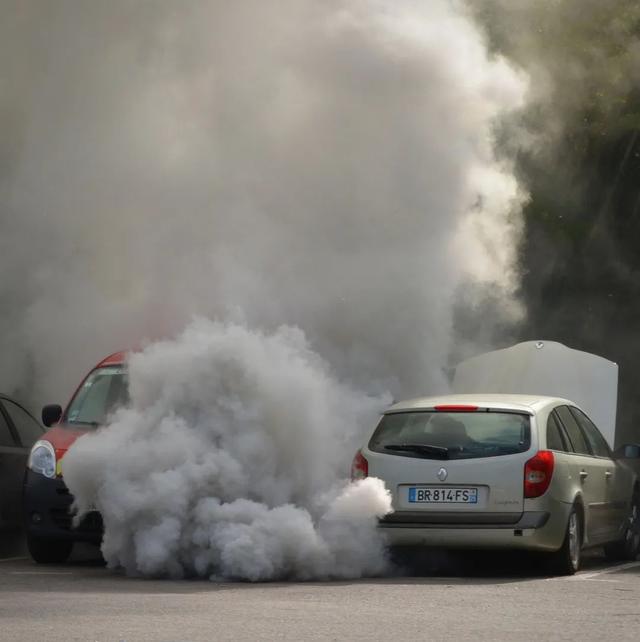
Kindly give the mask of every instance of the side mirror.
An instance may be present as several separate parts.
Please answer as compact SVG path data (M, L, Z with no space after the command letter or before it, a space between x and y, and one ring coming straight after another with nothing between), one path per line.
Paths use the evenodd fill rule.
M42 420L43 424L47 427L51 426L59 421L62 415L62 409L60 405L54 404L43 406L42 413Z
M636 444L625 444L616 450L615 454L618 458L627 459L640 459L640 445Z

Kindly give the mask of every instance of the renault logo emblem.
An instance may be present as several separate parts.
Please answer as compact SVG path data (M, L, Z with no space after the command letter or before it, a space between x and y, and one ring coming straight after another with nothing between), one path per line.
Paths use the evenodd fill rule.
M443 482L447 479L448 473L446 469L444 468L440 468L437 474L438 479Z

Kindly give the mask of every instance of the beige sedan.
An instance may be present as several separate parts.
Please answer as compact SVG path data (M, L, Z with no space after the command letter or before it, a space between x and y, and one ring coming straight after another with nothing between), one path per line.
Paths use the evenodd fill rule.
M613 454L599 430L581 409L568 400L546 396L478 394L422 398L396 404L386 411L367 444L355 455L351 473L354 479L370 476L381 478L392 494L394 511L379 523L391 546L423 546L481 548L515 548L546 553L553 572L572 575L580 566L581 550L602 545L611 559L635 559L640 549L640 488L635 474L622 459ZM631 447L625 453L638 455Z

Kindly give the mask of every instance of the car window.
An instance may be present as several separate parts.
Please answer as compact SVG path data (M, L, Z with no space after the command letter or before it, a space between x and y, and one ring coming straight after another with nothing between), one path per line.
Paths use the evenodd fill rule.
M551 413L548 418L547 425L547 449L565 452L568 450L563 434L562 434L560 426L553 413Z
M5 399L4 406L19 435L23 447L31 447L42 435L44 431L37 421L21 407L17 404Z
M449 459L466 459L507 455L527 451L530 445L530 419L528 415L506 412L447 412L420 411L386 414L382 419L371 439L369 446L374 451L410 457L445 457Z
M68 424L80 424L94 426L104 424L109 415L119 407L127 404L129 399L128 394L128 379L126 370L121 367L103 367L95 370L89 375L76 394L69 407L67 418Z
M556 412L565 430L570 442L573 452L580 454L592 455L591 451L583 434L578 424L566 405L560 407L556 408Z
M606 441L597 428L585 413L574 407L569 407L570 411L582 429L588 441L594 455L602 457L611 457L611 453Z
M0 411L0 447L16 447L17 445L13 436L11 432L8 424L3 414Z

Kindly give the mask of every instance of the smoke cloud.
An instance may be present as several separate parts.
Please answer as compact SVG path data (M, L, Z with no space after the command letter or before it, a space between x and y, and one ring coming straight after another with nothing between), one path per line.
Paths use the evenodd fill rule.
M444 370L453 346L453 310L457 292L492 291L492 318L517 319L523 313L516 295L523 195L508 162L495 156L495 122L523 105L527 81L501 57L488 53L483 37L461 6L448 2L358 0L261 2L62 2L47 4L25 1L7 4L0 27L1 108L4 140L1 163L0 314L0 388L52 401L67 396L89 365L111 351L143 344L149 348L131 358L132 407L121 411L109 427L77 442L64 461L65 476L82 512L95 502L107 520L104 551L109 562L134 572L177 575L191 573L262 579L277 577L342 577L379 572L384 566L373 524L389 507L387 494L375 479L347 488L342 482L354 448L388 398L446 390ZM179 334L195 315L220 321L198 321Z
M524 69L531 79L526 108L510 119L499 138L499 147L509 154L519 145L517 172L531 197L524 211L527 240L522 252L522 295L527 304L527 317L516 338L552 337L573 347L605 356L620 365L617 444L639 441L640 409L636 380L640 345L635 329L638 312L640 263L637 248L640 240L638 180L640 169L640 6L635 0L571 0L536 2L497 0L476 0L466 3L488 35L491 49L509 57Z
M107 561L132 573L179 576L198 574L257 580L284 578L342 578L381 573L385 568L383 543L375 528L375 519L391 511L390 495L380 480L370 479L349 486L343 481L351 458L362 439L362 429L368 429L389 399L369 397L336 382L326 363L310 350L300 330L284 326L271 335L258 334L238 325L221 325L198 319L177 340L157 343L129 359L131 406L118 412L109 427L79 439L63 460L65 478L74 495L80 514L97 505L107 526L102 549Z
M605 3L594 0L553 0L546 2L534 2L502 0L479 0L467 3L478 24L489 34L491 49L505 55L526 71L531 80L526 110L517 116L522 129L516 144L523 145L523 137L528 134L527 147L542 157L542 162L556 161L552 170L563 169L562 162L574 164L587 150L581 147L580 132L590 133L599 138L621 133L633 124L630 117L636 106L632 96L640 84L640 41L638 34L640 7L632 0L611 0Z
M526 84L501 57L489 57L477 28L447 2L286 1L277 5L255 1L232 6L224 2L87 3L68 0L47 5L21 0L5 7L0 33L4 146L1 169L0 326L0 389L29 391L34 399L66 397L90 364L106 353L177 333L193 315L244 320L250 325L272 330L284 323L299 326L340 375L371 390L407 395L445 388L442 370L451 344L451 302L461 281L492 283L507 314L518 311L514 298L521 194L508 166L495 160L492 129L497 118L521 105Z

